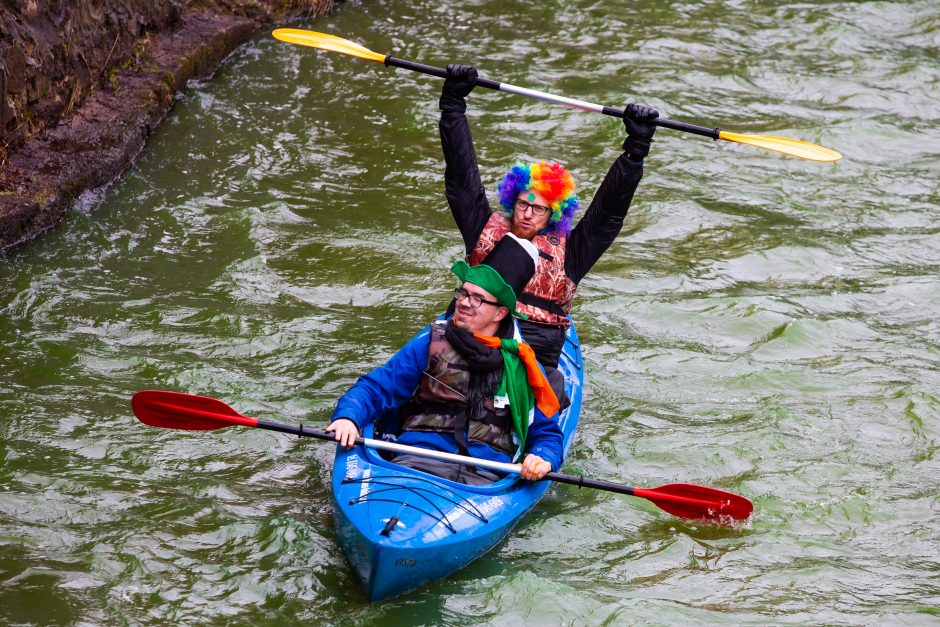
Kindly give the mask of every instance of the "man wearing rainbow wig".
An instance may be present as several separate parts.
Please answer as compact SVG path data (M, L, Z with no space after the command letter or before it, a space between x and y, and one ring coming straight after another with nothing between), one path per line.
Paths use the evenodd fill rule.
M625 108L624 121L628 135L623 145L624 151L611 166L583 218L572 229L574 216L580 206L572 176L559 162L515 163L498 185L499 209L493 212L487 200L466 115L466 97L476 85L477 71L472 66L449 65L440 101L440 132L446 164L445 191L453 215L463 237L469 265L477 265L508 232L531 241L538 247L541 259L536 273L518 297L518 310L529 318L518 322L521 331L546 369L555 370L563 344L573 298L578 284L618 235L643 172L643 159L647 156L655 129L656 109L632 103Z

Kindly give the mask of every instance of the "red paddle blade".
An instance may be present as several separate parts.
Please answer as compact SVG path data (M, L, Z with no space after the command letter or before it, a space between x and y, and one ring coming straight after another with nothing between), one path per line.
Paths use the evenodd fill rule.
M709 520L717 522L725 521L729 518L735 520L744 520L750 517L754 505L747 499L739 495L709 487L692 484L676 483L647 489L643 488L636 488L633 495L647 498L668 513L681 517L690 519Z
M133 411L140 421L150 426L186 430L214 430L236 425L253 427L257 426L258 420L240 414L223 402L212 398L174 392L154 390L144 390L136 393L132 399Z

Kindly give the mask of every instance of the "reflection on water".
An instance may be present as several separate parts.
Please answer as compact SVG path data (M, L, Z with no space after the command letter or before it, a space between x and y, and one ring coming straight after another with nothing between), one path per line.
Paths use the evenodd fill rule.
M581 286L575 312L589 367L586 407L567 470L636 486L692 481L738 492L754 500L757 514L745 529L714 528L674 519L644 501L557 485L500 549L455 575L401 599L368 606L333 539L328 482L333 451L326 445L250 430L191 433L154 430L133 420L128 399L138 388L174 389L222 398L245 414L320 425L356 375L382 362L447 303L448 267L463 248L443 199L443 168L436 129L438 80L260 37L210 80L185 92L132 171L104 194L88 198L56 232L0 260L0 619L6 623L153 622L498 623L926 623L937 617L937 452L940 419L938 166L940 9L933 2L815 3L420 3L347 4L312 27L423 63L472 62L493 79L612 105L645 101L670 118L742 132L777 134L829 145L846 155L836 166L811 163L744 146L659 131L624 232ZM507 164L518 158L556 158L568 164L588 197L617 153L623 132L616 120L480 89L469 100L482 174L491 192Z

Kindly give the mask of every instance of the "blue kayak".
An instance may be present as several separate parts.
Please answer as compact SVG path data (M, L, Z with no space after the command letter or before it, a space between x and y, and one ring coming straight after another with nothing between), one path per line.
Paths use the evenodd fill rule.
M550 485L549 481L530 482L511 475L486 486L467 486L398 465L384 459L376 449L356 447L348 451L337 449L333 472L333 504L338 542L361 581L369 601L377 601L398 595L455 572L499 543L543 495ZM571 443L580 417L584 372L579 340L573 324L569 329L559 363L571 405L558 415L566 453ZM361 435L368 438L374 437L371 423Z

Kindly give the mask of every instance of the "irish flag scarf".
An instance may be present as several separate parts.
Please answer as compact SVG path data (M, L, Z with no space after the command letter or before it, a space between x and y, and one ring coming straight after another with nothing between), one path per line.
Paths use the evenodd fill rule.
M474 334L475 338L485 346L500 350L503 358L504 368L503 377L496 395L509 397L510 411L515 429L520 438L520 450L524 450L526 436L533 407L538 407L546 417L552 417L559 409L559 401L538 364L533 349L527 344L516 340Z

